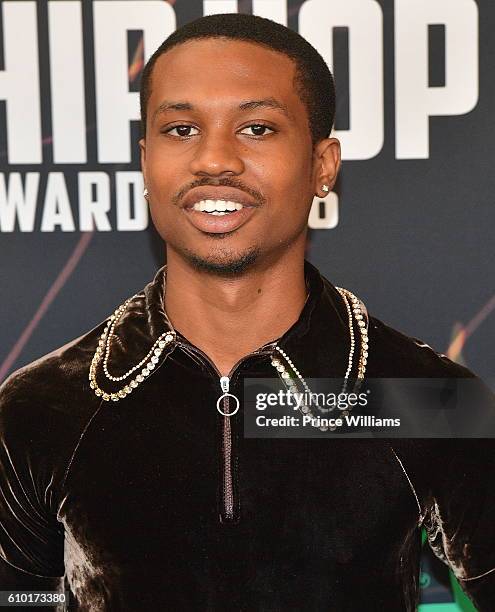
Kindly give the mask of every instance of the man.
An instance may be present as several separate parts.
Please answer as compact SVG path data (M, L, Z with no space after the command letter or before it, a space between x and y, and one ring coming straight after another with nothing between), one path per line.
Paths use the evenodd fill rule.
M481 611L493 610L495 602L494 494L488 474L493 474L493 459L479 439L460 446L449 440L321 439L260 439L243 437L242 394L244 378L275 377L300 391L309 377L472 377L471 372L367 315L365 306L350 293L338 290L304 259L308 214L314 195L324 196L334 185L340 165L339 142L330 136L334 107L333 77L319 54L298 35L268 20L244 15L218 15L201 19L173 33L149 60L142 78L142 168L153 222L167 245L167 264L147 286L86 335L16 372L1 389L0 551L4 589L67 589L72 610L253 610L412 611L417 608L421 525L426 527L432 548L452 569Z

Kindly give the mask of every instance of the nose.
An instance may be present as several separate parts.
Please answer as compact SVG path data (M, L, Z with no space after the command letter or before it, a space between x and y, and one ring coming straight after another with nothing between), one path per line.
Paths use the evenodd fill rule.
M235 136L230 137L227 135L219 133L211 133L207 135L203 134L200 141L197 145L194 155L190 163L190 169L192 174L202 176L219 176L224 174L239 175L244 171L244 163L239 154L238 145L235 141Z

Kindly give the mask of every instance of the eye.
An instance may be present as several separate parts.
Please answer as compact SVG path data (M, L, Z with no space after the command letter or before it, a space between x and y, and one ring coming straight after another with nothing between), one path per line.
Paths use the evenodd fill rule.
M253 124L241 130L241 133L251 136L264 136L269 134L267 133L274 133L274 130L266 125L262 124ZM247 129L251 131L251 133L246 133Z
M164 132L173 136L184 137L188 137L199 134L198 128L188 125L178 125L168 129Z

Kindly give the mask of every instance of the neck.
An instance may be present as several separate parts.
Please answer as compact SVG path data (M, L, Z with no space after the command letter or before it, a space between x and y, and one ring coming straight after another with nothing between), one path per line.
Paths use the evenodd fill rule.
M304 274L304 255L300 253L290 253L264 268L254 269L236 278L224 278L196 270L173 252L167 252L167 276L164 302L167 315L175 329L187 338L189 342L208 355L222 375L227 375L238 360L265 344L278 339L298 320L307 296Z

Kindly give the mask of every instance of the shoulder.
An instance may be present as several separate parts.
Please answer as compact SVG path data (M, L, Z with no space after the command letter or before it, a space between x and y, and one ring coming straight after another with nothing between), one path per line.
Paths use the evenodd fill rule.
M16 371L7 378L0 387L0 472L10 473L9 464L13 467L18 478L24 482L24 488L29 486L31 469L35 470L34 482L40 489L41 500L48 486L49 475L54 475L54 482L59 479L80 436L90 418L98 409L99 403L89 387L88 373L91 360L103 323L89 332Z
M128 370L128 363L133 364L149 351L150 340L159 334L166 318L162 308L162 301L164 277L164 266L157 271L153 280L140 291L132 295L112 313L88 332L14 372L0 387L0 427L10 413L15 410L17 420L21 416L25 417L42 418L46 413L70 416L71 420L86 419L101 403L101 398L94 394L89 375L91 364L96 352L102 353L105 342L111 331L112 343L110 364L114 371Z
M0 387L0 495L5 503L0 503L0 555L10 566L37 576L61 576L63 572L63 537L57 515L63 495L64 475L84 428L98 408L98 400L89 391L88 369L103 323L89 332L14 372Z
M54 411L69 414L73 417L83 409L85 402L78 401L89 388L88 372L90 363L106 321L104 321L88 332L15 371L0 385L0 424L15 411L16 418L34 417L36 413Z
M99 326L86 334L14 372L0 387L0 490L7 501L4 507L0 504L0 520L12 538L23 538L23 531L15 517L37 512L50 527L39 534L39 541L54 538L57 531L54 519L59 505L63 475L82 432L90 418L98 409L97 399L88 390L88 365L98 337ZM0 538L0 549L7 551L15 566L24 568L25 564L12 550L11 546ZM43 574L48 570L40 566L27 571ZM38 541L38 531L32 535L32 546Z
M112 328L119 322L114 334L113 359L117 368L128 360L134 360L132 353L140 354L149 344L149 294L153 287L158 285L161 277L158 273L156 278L141 291L131 296L111 314L88 332L15 371L0 386L0 434L5 435L9 431L23 428L27 431L30 427L39 427L41 423L44 428L52 422L68 431L82 429L101 404L101 400L91 389L89 374L91 364L97 350L101 352L105 335L112 323Z
M476 375L465 367L454 362L445 355L439 352L422 340L408 335L386 324L374 316L369 316L369 334L370 344L368 362L368 375L375 377L422 377L426 378L433 377L471 378Z
M88 332L13 372L0 386L0 444L6 451L8 458L18 473L22 471L22 466L32 465L36 470L46 474L62 470L87 423L99 408L99 400L89 387L89 366L105 324L104 320Z
M388 325L368 311L365 303L356 295L348 290L335 286L320 274L326 296L325 309L331 304L332 316L340 319L341 326L347 327L348 314L342 299L342 293L350 297L353 306L359 307L360 317L365 319L367 325L368 345L366 359L366 373L367 377L385 378L472 378L476 375L465 367L456 363L423 340L408 335ZM356 326L354 332L361 330ZM365 321L359 321L360 326Z

